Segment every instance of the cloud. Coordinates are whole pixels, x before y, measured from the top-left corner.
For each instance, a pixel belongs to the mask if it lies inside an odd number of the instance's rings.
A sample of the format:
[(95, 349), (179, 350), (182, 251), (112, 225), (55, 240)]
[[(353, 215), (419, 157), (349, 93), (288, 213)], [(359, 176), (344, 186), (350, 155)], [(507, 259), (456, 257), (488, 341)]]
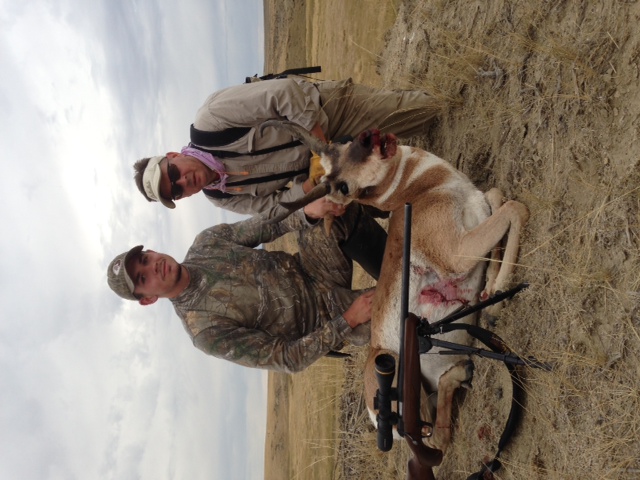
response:
[[(142, 200), (132, 181), (132, 163), (139, 157), (181, 147), (197, 107), (212, 92), (262, 70), (262, 2), (150, 1), (129, 2), (62, 0), (36, 0), (29, 2), (0, 1), (0, 53), (4, 71), (0, 79), (1, 139), (5, 170), (0, 179), (5, 204), (0, 219), (5, 227), (0, 240), (3, 262), (0, 284), (3, 320), (0, 324), (0, 367), (4, 373), (0, 385), (0, 447), (5, 454), (0, 465), (0, 478), (232, 478), (233, 468), (246, 469), (247, 476), (261, 476), (265, 422), (264, 418), (265, 374), (214, 360), (194, 348), (169, 303), (143, 308), (117, 298), (106, 287), (106, 267), (113, 256), (140, 242), (182, 259), (197, 232), (228, 217), (201, 197), (170, 212)], [(250, 448), (252, 462), (230, 456)]]

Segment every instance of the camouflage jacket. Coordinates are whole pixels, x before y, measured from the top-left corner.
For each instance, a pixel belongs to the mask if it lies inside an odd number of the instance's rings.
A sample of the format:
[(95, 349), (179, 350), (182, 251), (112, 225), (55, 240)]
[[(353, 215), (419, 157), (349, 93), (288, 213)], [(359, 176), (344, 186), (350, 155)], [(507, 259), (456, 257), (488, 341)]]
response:
[(359, 294), (348, 289), (328, 285), (303, 270), (296, 256), (283, 252), (271, 252), (253, 247), (273, 240), (290, 231), (299, 230), (309, 226), (300, 210), (282, 222), (270, 225), (262, 223), (259, 216), (233, 225), (222, 224), (205, 230), (198, 235), (182, 263), (188, 270), (191, 278), (189, 286), (176, 298), (171, 300), (195, 346), (208, 354), (246, 366), (290, 372), (300, 371), (337, 347), (351, 330), (342, 314)]

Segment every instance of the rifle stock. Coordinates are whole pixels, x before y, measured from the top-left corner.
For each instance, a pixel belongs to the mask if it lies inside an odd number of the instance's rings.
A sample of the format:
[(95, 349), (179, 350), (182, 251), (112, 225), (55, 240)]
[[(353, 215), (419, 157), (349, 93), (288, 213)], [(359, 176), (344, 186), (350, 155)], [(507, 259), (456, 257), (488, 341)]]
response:
[(404, 343), (401, 347), (401, 362), (404, 366), (403, 375), (399, 380), (403, 385), (403, 409), (402, 414), (404, 431), (403, 435), (413, 454), (413, 458), (408, 462), (407, 479), (412, 480), (436, 480), (431, 468), (441, 464), (443, 456), (442, 451), (428, 447), (422, 442), (422, 421), (420, 415), (420, 399), (422, 379), (421, 374), (417, 329), (420, 319), (410, 312), (406, 318), (404, 327), (405, 331)]
[(422, 465), (416, 456), (415, 456), (410, 459), (408, 463), (407, 476), (407, 480), (436, 480), (431, 467), (426, 467)]

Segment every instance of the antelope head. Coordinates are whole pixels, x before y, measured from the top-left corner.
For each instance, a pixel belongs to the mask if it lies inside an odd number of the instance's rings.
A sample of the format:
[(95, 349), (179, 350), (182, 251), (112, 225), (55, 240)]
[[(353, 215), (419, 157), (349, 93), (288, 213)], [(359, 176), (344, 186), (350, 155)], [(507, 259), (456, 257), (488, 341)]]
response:
[(293, 212), (326, 195), (328, 199), (336, 203), (346, 205), (353, 201), (359, 201), (366, 204), (375, 203), (376, 188), (386, 177), (390, 169), (389, 159), (397, 154), (397, 140), (394, 134), (381, 135), (379, 130), (374, 129), (363, 132), (354, 141), (344, 144), (326, 143), (313, 136), (303, 128), (291, 122), (271, 120), (263, 123), (261, 129), (270, 126), (285, 130), (320, 156), (324, 174), (317, 185), (299, 200), (280, 204), (286, 208), (286, 212), (270, 220), (270, 222), (280, 221)]

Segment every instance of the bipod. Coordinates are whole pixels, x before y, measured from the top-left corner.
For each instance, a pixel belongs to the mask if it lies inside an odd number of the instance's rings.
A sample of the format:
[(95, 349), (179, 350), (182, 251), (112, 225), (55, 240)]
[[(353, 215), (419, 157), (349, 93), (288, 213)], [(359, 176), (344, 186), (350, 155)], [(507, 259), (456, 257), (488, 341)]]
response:
[[(499, 441), (497, 453), (491, 461), (482, 464), (481, 470), (469, 476), (466, 480), (476, 480), (494, 478), (492, 474), (502, 467), (499, 457), (512, 435), (520, 419), (522, 411), (522, 401), (524, 397), (524, 389), (520, 374), (516, 367), (518, 365), (541, 369), (549, 371), (553, 368), (550, 364), (539, 361), (532, 357), (522, 358), (511, 351), (503, 340), (496, 334), (479, 326), (453, 322), (470, 314), (474, 313), (513, 296), (528, 287), (528, 283), (522, 283), (507, 291), (498, 293), (488, 299), (473, 306), (464, 308), (442, 319), (431, 324), (424, 318), (420, 319), (417, 333), (420, 354), (427, 353), (434, 346), (441, 348), (437, 353), (441, 355), (454, 354), (462, 354), (473, 355), (503, 362), (508, 369), (512, 382), (512, 400), (509, 415), (504, 429)], [(432, 335), (447, 333), (456, 330), (464, 330), (470, 335), (486, 345), (490, 350), (454, 343), (433, 338)]]
[[(539, 361), (532, 357), (522, 358), (510, 351), (505, 342), (496, 334), (479, 326), (453, 322), (466, 316), (477, 312), (506, 299), (511, 298), (529, 286), (527, 283), (522, 283), (504, 292), (500, 292), (485, 300), (475, 305), (463, 308), (438, 321), (430, 324), (427, 319), (421, 318), (418, 326), (419, 348), (420, 355), (426, 353), (434, 346), (444, 348), (438, 354), (445, 355), (468, 354), (501, 361), (507, 364), (520, 365), (543, 369), (548, 371), (552, 369), (551, 365)], [(479, 348), (436, 339), (432, 335), (447, 333), (455, 330), (465, 330), (468, 334), (477, 339), (491, 349), (490, 351)]]

